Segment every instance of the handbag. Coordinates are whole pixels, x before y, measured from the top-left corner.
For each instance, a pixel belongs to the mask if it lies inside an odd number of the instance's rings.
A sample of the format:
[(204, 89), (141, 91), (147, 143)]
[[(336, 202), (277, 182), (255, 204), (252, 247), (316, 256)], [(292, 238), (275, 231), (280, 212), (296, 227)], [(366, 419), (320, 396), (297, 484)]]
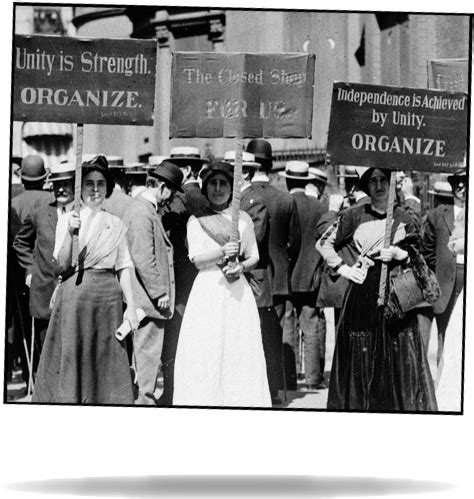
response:
[(385, 316), (388, 319), (400, 319), (404, 317), (406, 313), (416, 308), (430, 307), (439, 298), (441, 292), (437, 278), (435, 274), (428, 266), (422, 255), (416, 251), (410, 254), (411, 263), (410, 267), (401, 269), (396, 275), (391, 275), (390, 280), (390, 289), (387, 301)]

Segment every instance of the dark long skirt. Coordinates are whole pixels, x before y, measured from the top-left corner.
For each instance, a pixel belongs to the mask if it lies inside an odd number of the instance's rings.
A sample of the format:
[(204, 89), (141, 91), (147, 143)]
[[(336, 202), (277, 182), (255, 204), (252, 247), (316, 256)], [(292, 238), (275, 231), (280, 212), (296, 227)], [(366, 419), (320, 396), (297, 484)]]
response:
[(389, 323), (385, 320), (382, 307), (377, 306), (381, 264), (377, 264), (369, 270), (365, 282), (361, 285), (351, 283), (346, 293), (339, 322), (328, 396), (328, 409), (344, 410), (399, 411), (437, 411), (434, 387), (425, 350), (418, 328), (415, 312), (410, 312), (401, 320)]
[(126, 349), (115, 337), (114, 333), (122, 321), (123, 317), (121, 289), (114, 273), (106, 270), (85, 270), (82, 276), (74, 275), (60, 285), (47, 332), (38, 370), (32, 401), (47, 403), (105, 404), (134, 404), (132, 383)]

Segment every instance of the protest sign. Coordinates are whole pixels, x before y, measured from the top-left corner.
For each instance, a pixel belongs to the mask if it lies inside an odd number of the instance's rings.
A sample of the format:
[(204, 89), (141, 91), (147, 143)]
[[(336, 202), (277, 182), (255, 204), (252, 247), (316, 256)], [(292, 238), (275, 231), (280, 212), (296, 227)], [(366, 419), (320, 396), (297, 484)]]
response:
[(310, 137), (312, 125), (312, 107), (314, 76), (314, 55), (306, 54), (277, 54), (178, 52), (174, 54), (172, 70), (172, 103), (170, 137)]
[(435, 59), (428, 61), (428, 87), (432, 88), (457, 92), (468, 92), (469, 82), (469, 65), (467, 57), (466, 59)]
[(334, 164), (343, 164), (396, 169), (436, 172), (449, 172), (463, 165), (467, 147), (467, 129), (468, 103), (467, 94), (433, 90), (337, 82), (334, 83), (327, 151), (330, 161)]
[(86, 39), (51, 36), (18, 36), (14, 38), (13, 57), (13, 120), (128, 125), (153, 125), (156, 64), (156, 41), (124, 39)]

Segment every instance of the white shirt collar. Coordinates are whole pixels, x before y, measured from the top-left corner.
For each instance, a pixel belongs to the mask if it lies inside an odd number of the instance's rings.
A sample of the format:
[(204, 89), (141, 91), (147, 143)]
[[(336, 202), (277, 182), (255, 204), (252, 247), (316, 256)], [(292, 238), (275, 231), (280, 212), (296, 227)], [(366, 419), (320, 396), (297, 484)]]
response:
[(148, 201), (152, 203), (156, 210), (158, 207), (158, 206), (156, 198), (147, 190), (146, 190), (141, 193), (141, 196)]
[(256, 171), (258, 172), (255, 172), (252, 182), (269, 182), (269, 177), (265, 174), (267, 173)]
[(289, 193), (292, 194), (300, 192), (305, 194), (305, 189), (303, 188), (294, 188), (290, 190)]
[(405, 200), (412, 199), (420, 203), (421, 203), (420, 199), (417, 197), (413, 195), (405, 195)]

